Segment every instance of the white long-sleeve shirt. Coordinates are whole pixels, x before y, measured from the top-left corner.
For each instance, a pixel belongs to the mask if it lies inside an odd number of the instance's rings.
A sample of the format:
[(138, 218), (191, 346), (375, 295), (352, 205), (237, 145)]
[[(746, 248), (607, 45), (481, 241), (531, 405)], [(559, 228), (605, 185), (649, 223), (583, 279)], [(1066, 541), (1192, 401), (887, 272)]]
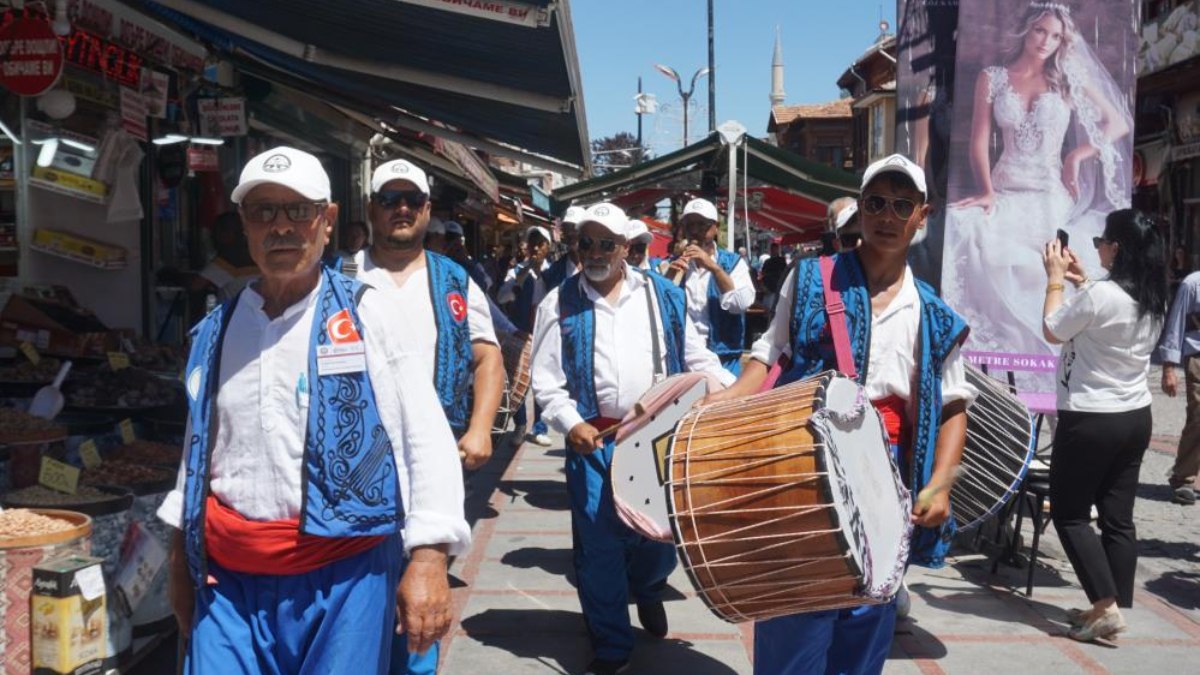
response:
[[(625, 265), (625, 277), (615, 307), (599, 294), (585, 278), (581, 276), (581, 284), (587, 296), (594, 304), (595, 319), (594, 376), (600, 416), (621, 419), (654, 383), (654, 367), (650, 312), (645, 287), (649, 282), (647, 277)], [(554, 289), (539, 306), (535, 325), (532, 370), (532, 384), (537, 402), (543, 408), (543, 418), (559, 432), (566, 433), (584, 420), (578, 413), (576, 403), (571, 397), (562, 363), (562, 345), (559, 321), (559, 289)], [(687, 371), (712, 373), (727, 387), (735, 377), (723, 368), (717, 356), (708, 348), (691, 320), (685, 322), (684, 366)], [(656, 295), (651, 291), (650, 302), (653, 307), (655, 328), (659, 336), (661, 372), (666, 373), (666, 344)]]
[[(319, 296), (319, 287), (271, 321), (263, 311), (263, 298), (252, 288), (246, 288), (238, 302), (223, 341), (215, 414), (218, 421), (210, 468), (212, 494), (247, 519), (259, 521), (298, 519), (302, 509), (301, 482), (309, 400), (307, 381), (311, 332)], [(464, 517), (462, 475), (456, 445), (424, 363), (393, 348), (395, 336), (383, 337), (384, 317), (390, 308), (382, 292), (368, 290), (359, 304), (367, 366), (383, 426), (392, 442), (401, 496), (405, 510), (404, 543), (406, 550), (422, 545), (447, 544), (452, 555), (464, 552), (470, 541), (470, 529)], [(183, 493), (188, 472), (182, 465), (175, 486), (157, 512), (160, 519), (177, 528), (183, 524)]]
[[(516, 283), (517, 275), (528, 266), (528, 260), (508, 271), (504, 281), (497, 293), (497, 301), (501, 304), (506, 304), (515, 301), (519, 290)], [(550, 263), (544, 260), (539, 269), (531, 272), (535, 280), (534, 303), (535, 308), (546, 295), (548, 291), (541, 279), (542, 274), (549, 268)]]
[[(694, 262), (690, 264), (684, 287), (687, 298), (687, 308), (689, 316), (695, 324), (700, 336), (707, 339), (711, 329), (708, 307), (708, 293), (713, 273), (697, 266)], [(735, 288), (720, 295), (720, 306), (722, 310), (735, 314), (744, 314), (754, 303), (756, 297), (755, 288), (745, 259), (739, 259), (730, 275)]]
[[(916, 366), (916, 346), (920, 323), (920, 297), (910, 269), (906, 267), (904, 279), (900, 289), (886, 309), (872, 319), (867, 373), (864, 387), (870, 400), (880, 400), (894, 395), (909, 402)], [(788, 274), (781, 289), (775, 315), (768, 330), (753, 345), (751, 357), (771, 367), (783, 354), (791, 355), (790, 325), (793, 312), (795, 289), (795, 267)], [(944, 404), (957, 400), (973, 401), (978, 393), (966, 380), (962, 357), (957, 345), (944, 361), (942, 387)]]

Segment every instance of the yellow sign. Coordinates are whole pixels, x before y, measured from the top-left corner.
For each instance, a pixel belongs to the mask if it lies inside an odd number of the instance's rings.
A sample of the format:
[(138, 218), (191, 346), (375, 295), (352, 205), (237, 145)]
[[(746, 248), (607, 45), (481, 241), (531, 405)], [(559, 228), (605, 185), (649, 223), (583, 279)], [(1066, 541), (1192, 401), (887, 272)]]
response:
[(30, 343), (26, 341), (20, 344), (20, 350), (34, 366), (39, 365), (41, 357), (36, 348)]
[(85, 468), (96, 468), (102, 464), (102, 459), (99, 453), (98, 449), (94, 440), (89, 439), (83, 442), (79, 447), (80, 455)]
[(64, 493), (73, 494), (77, 492), (80, 475), (80, 469), (69, 464), (64, 463), (49, 457), (42, 457), (38, 480), (41, 485)]
[(136, 441), (136, 435), (134, 429), (132, 420), (126, 418), (119, 423), (119, 428), (123, 443), (127, 444), (131, 444)]
[(111, 368), (114, 372), (129, 368), (131, 364), (129, 355), (123, 352), (108, 352), (108, 361)]

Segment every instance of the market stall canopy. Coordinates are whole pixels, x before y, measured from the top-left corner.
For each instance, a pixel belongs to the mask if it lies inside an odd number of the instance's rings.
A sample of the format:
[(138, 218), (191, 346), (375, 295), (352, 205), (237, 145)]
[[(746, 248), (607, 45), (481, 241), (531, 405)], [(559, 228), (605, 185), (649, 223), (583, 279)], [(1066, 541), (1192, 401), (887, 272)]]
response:
[[(747, 136), (738, 151), (738, 172), (745, 172), (751, 184), (739, 192), (745, 195), (751, 222), (760, 227), (785, 233), (820, 234), (828, 202), (839, 197), (857, 195), (859, 182), (855, 175), (807, 159)], [(563, 204), (609, 200), (629, 208), (636, 205), (639, 209), (674, 194), (699, 192), (702, 174), (708, 170), (721, 176), (726, 172), (728, 146), (723, 144), (717, 132), (697, 143), (674, 152), (635, 166), (561, 188), (554, 193), (554, 199)]]
[(331, 92), (390, 122), (439, 126), (508, 147), (524, 161), (550, 160), (553, 169), (576, 174), (591, 170), (581, 84), (568, 0), (498, 0), (486, 3), (465, 3), (448, 0), (280, 0), (128, 0), (225, 51), (265, 65), (271, 69), (305, 81), (318, 91)]

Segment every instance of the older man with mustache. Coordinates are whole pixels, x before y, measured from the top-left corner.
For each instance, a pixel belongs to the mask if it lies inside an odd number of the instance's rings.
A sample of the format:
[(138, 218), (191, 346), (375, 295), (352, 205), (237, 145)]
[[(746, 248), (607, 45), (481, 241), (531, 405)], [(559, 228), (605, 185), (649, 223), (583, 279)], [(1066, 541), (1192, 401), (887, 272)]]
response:
[(446, 632), (451, 618), (446, 556), (463, 552), (471, 536), (463, 515), (462, 480), (451, 433), (429, 378), (409, 376), (421, 366), (396, 348), (399, 338), (382, 335), (387, 306), (381, 293), (321, 265), (320, 258), (338, 216), (327, 175), (316, 156), (281, 146), (250, 159), (233, 194), (260, 278), (204, 319), (195, 329), (186, 378), (189, 403), (187, 442), (177, 484), (157, 513), (178, 530), (170, 554), (171, 599), (188, 647), (183, 671), (190, 674), (329, 673), (387, 673), (393, 629), (406, 634), (412, 652), (425, 652)]
[(634, 595), (641, 626), (659, 639), (667, 634), (668, 626), (661, 595), (676, 559), (673, 546), (642, 538), (618, 520), (612, 501), (609, 467), (613, 451), (613, 438), (600, 432), (622, 418), (658, 377), (689, 371), (709, 372), (727, 384), (734, 381), (687, 316), (683, 291), (664, 278), (627, 265), (627, 217), (618, 207), (604, 202), (589, 208), (581, 218), (577, 244), (582, 270), (547, 295), (538, 308), (534, 337), (532, 388), (549, 424), (567, 436), (566, 474), (574, 534), (574, 562), (579, 596), (595, 654), (587, 673), (610, 675), (626, 668), (634, 643), (627, 598)]

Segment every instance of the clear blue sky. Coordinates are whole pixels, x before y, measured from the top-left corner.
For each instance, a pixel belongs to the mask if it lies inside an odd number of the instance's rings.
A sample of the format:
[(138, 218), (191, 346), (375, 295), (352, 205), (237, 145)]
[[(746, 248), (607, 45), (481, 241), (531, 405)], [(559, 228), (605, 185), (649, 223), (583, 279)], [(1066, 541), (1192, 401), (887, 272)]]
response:
[[(734, 118), (743, 123), (752, 135), (765, 136), (770, 109), (771, 66), (776, 25), (782, 31), (787, 104), (815, 103), (838, 99), (837, 77), (877, 38), (880, 9), (894, 32), (896, 0), (714, 0), (717, 88), (717, 123)], [(582, 75), (589, 133), (593, 140), (622, 131), (636, 132), (636, 117), (633, 112), (638, 76), (643, 78), (643, 90), (658, 95), (658, 102), (674, 104), (675, 112), (667, 111), (657, 122), (650, 116), (643, 117), (644, 137), (658, 155), (678, 147), (682, 140), (682, 118), (675, 84), (654, 69), (654, 63), (666, 64), (682, 74), (685, 88), (695, 70), (707, 65), (707, 27), (706, 0), (573, 0), (571, 4)], [(693, 142), (707, 129), (707, 113), (702, 111), (690, 121)], [(697, 82), (694, 98), (707, 103), (707, 83), (703, 78)]]

